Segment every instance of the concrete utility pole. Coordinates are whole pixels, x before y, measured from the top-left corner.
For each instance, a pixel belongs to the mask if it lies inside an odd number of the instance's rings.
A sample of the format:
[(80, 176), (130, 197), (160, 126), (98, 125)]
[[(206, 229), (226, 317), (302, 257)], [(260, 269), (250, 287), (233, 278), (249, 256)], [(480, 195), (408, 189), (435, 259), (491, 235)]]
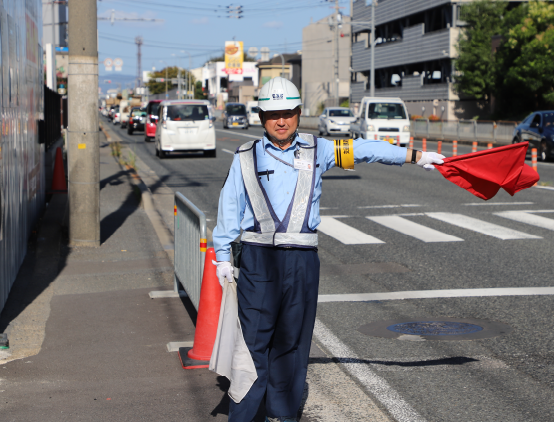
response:
[(336, 86), (335, 95), (336, 93), (336, 98), (335, 102), (337, 107), (340, 106), (339, 85), (339, 25), (342, 17), (340, 15), (339, 0), (335, 0), (335, 64), (334, 73)]
[(69, 45), (68, 94), (68, 144), (69, 196), (69, 219), (70, 225), (69, 236), (71, 245), (99, 247), (100, 243), (99, 168), (99, 132), (98, 109), (98, 59), (97, 36), (97, 0), (69, 0), (68, 5), (69, 17), (68, 21)]
[(371, 5), (371, 36), (370, 40), (371, 52), (371, 57), (370, 80), (370, 96), (373, 97), (375, 96), (375, 75), (374, 60), (375, 38), (375, 6), (376, 0), (372, 0)]

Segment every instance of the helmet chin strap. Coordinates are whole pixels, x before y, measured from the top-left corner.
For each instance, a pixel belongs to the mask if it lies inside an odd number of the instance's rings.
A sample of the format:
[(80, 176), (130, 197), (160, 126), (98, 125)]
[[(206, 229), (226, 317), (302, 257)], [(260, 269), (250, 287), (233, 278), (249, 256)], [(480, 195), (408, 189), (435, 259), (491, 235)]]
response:
[(273, 143), (277, 144), (281, 148), (288, 143), (293, 141), (296, 137), (298, 133), (298, 128), (294, 133), (284, 140), (279, 140), (273, 136), (271, 135), (266, 131), (264, 131), (264, 136), (265, 136)]

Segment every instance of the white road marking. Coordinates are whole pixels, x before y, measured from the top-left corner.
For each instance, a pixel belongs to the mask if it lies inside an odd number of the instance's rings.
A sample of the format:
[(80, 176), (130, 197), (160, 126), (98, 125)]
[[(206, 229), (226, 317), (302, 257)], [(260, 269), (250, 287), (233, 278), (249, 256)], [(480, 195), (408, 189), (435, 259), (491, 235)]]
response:
[(392, 215), (390, 216), (383, 216), (365, 217), (368, 219), (403, 234), (414, 237), (426, 243), (437, 242), (450, 242), (463, 241), (463, 239), (443, 233), (396, 215)]
[(321, 223), (318, 227), (318, 231), (328, 235), (336, 239), (342, 243), (351, 245), (356, 244), (379, 244), (384, 242), (370, 235), (364, 233), (348, 225), (337, 220), (333, 217), (327, 216), (321, 216)]
[(554, 212), (554, 210), (538, 210), (536, 211), (506, 211), (494, 213), (496, 215), (509, 219), (523, 223), (546, 229), (554, 231), (554, 219), (549, 218), (536, 215), (533, 213), (542, 212)]
[(554, 187), (544, 186), (533, 186), (534, 188), (543, 189), (550, 190), (554, 190)]
[(323, 210), (338, 209), (338, 207), (321, 207), (318, 209)]
[(420, 416), (389, 384), (385, 379), (375, 374), (366, 363), (362, 363), (354, 352), (337, 338), (322, 322), (317, 319), (315, 320), (314, 335), (317, 341), (323, 345), (342, 365), (350, 375), (358, 380), (387, 410), (394, 419), (398, 422), (425, 422), (425, 419)]
[(398, 205), (385, 205), (365, 206), (360, 206), (356, 208), (365, 209), (370, 209), (389, 208), (409, 207), (420, 207), (423, 205), (415, 204), (402, 204)]
[(228, 134), (231, 134), (244, 137), (256, 139), (260, 139), (264, 136), (257, 136), (240, 133), (239, 133), (235, 131), (229, 130), (215, 129), (216, 131)]
[(535, 203), (531, 202), (478, 202), (474, 203), (465, 203), (461, 205), (468, 206), (477, 206), (498, 205), (532, 205)]
[(511, 288), (487, 288), (465, 289), (424, 290), (392, 292), (374, 293), (346, 294), (318, 295), (318, 303), (333, 302), (348, 302), (395, 300), (416, 299), (439, 298), (474, 297), (519, 296), (554, 295), (554, 287), (513, 287)]
[(234, 154), (236, 153), (227, 149), (222, 149), (222, 151), (227, 153), (235, 155)]
[(540, 236), (531, 235), (474, 218), (460, 214), (442, 212), (430, 213), (426, 213), (427, 216), (465, 229), (504, 240), (515, 239), (540, 239)]

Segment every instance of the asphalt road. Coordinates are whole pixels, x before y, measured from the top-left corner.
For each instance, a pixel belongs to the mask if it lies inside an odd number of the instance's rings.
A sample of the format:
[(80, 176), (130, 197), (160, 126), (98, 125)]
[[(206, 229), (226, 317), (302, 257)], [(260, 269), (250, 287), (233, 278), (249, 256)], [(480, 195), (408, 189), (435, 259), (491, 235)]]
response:
[[(532, 296), (526, 288), (553, 286), (554, 210), (554, 163), (538, 163), (543, 187), (527, 189), (512, 197), (502, 190), (492, 200), (485, 202), (449, 182), (437, 172), (427, 172), (416, 166), (357, 165), (355, 173), (334, 169), (325, 174), (321, 204), (324, 223), (320, 229), (319, 252), (322, 265), (319, 295), (332, 295), (318, 306), (318, 320), (314, 340), (328, 355), (339, 359), (345, 372), (394, 419), (400, 421), (554, 421), (554, 337), (553, 322), (554, 294), (539, 290)], [(128, 135), (117, 127), (119, 134), (161, 182), (149, 188), (181, 192), (207, 214), (209, 228), (215, 227), (219, 194), (237, 146), (263, 133), (259, 127), (246, 130), (225, 130), (217, 123), (217, 158), (205, 158), (197, 154), (177, 154), (162, 160), (155, 157), (154, 143), (145, 143), (143, 134)], [(470, 331), (474, 325), (490, 338), (461, 339), (442, 331), (436, 336), (419, 335), (429, 324), (396, 335), (383, 328), (396, 322), (450, 321), (448, 317), (474, 324), (453, 327)], [(398, 299), (368, 295), (356, 298), (342, 295), (416, 291), (432, 291), (429, 298)], [(484, 288), (492, 289), (482, 296), (470, 297), (447, 291), (462, 288), (462, 294)], [(500, 288), (516, 288), (515, 295), (502, 296)], [(470, 152), (471, 146), (459, 145), (458, 154)], [(451, 144), (444, 144), (442, 153), (451, 154)], [(428, 150), (436, 150), (436, 143), (428, 142)], [(495, 323), (504, 323), (504, 328), (495, 327)], [(435, 290), (444, 291), (433, 297)]]

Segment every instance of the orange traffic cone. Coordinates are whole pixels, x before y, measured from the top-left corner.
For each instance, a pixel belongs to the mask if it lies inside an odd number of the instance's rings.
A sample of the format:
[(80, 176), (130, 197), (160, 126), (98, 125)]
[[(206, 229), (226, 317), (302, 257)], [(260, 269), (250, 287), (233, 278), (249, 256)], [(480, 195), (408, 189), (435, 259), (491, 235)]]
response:
[(54, 169), (51, 189), (51, 193), (67, 193), (67, 186), (63, 161), (62, 151), (59, 146), (56, 151), (56, 155)]
[(208, 248), (205, 255), (205, 259), (203, 276), (201, 288), (194, 342), (192, 348), (179, 348), (179, 358), (184, 369), (191, 369), (208, 368), (217, 333), (222, 296), (222, 289), (216, 274), (216, 266), (212, 264), (212, 260), (216, 259), (214, 248)]

